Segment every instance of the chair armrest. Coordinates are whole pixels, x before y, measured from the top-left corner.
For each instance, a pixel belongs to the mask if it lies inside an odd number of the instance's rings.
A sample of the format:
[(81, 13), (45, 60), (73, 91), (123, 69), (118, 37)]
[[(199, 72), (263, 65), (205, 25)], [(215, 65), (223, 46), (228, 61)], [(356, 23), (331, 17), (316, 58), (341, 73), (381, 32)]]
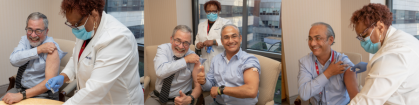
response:
[(140, 78), (140, 82), (144, 84), (143, 85), (144, 90), (146, 90), (148, 88), (150, 81), (151, 81), (149, 76), (144, 76)]
[(274, 105), (274, 100), (268, 102), (264, 105)]
[(60, 93), (60, 94), (63, 93), (65, 95), (76, 89), (77, 85), (77, 80), (74, 80), (66, 86)]
[(210, 96), (210, 91), (203, 91), (202, 93), (204, 98), (208, 96)]
[(8, 91), (13, 88), (14, 88), (16, 75), (9, 77), (9, 85), (7, 91)]

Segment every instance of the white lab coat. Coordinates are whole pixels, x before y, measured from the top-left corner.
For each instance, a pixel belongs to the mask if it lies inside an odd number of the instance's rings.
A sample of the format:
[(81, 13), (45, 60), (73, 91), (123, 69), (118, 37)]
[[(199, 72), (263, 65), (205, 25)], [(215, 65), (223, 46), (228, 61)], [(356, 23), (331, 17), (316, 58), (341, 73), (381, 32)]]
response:
[(365, 80), (365, 84), (361, 91), (351, 101), (350, 105), (381, 105), (385, 104), (396, 105), (415, 105), (419, 104), (419, 41), (411, 35), (400, 30), (398, 30), (390, 26), (388, 34), (382, 46), (378, 51), (368, 63), (367, 70), (368, 75)]
[(207, 73), (209, 70), (211, 61), (213, 57), (220, 53), (224, 51), (224, 48), (221, 42), (221, 29), (224, 25), (228, 24), (232, 24), (232, 22), (230, 20), (219, 17), (217, 19), (211, 28), (208, 34), (207, 33), (208, 24), (208, 20), (200, 23), (198, 26), (198, 32), (196, 36), (195, 43), (196, 46), (198, 42), (204, 42), (207, 40), (213, 40), (215, 39), (218, 44), (218, 46), (213, 45), (212, 47), (214, 51), (208, 54), (204, 46), (201, 50), (201, 58), (207, 59), (208, 60), (204, 62), (205, 72)]
[(112, 16), (103, 12), (100, 24), (95, 35), (88, 44), (81, 55), (78, 61), (78, 57), (81, 47), (84, 41), (79, 39), (76, 40), (75, 47), (73, 50), (73, 54), (65, 68), (63, 69), (62, 73), (64, 73), (69, 77), (70, 81), (77, 80), (77, 84), (78, 92), (64, 103), (69, 105), (90, 104), (122, 104), (126, 105), (135, 104), (135, 105), (144, 104), (144, 95), (140, 81), (138, 67), (139, 59), (136, 41), (131, 31)]

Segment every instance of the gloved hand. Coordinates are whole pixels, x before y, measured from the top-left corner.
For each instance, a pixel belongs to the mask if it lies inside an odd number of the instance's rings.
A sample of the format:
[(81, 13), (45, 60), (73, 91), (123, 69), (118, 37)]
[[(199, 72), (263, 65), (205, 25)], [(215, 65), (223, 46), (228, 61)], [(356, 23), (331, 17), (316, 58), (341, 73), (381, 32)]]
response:
[[(365, 62), (361, 62), (355, 65), (355, 66), (351, 68), (351, 70), (357, 73), (361, 73), (367, 70), (367, 65), (369, 64)], [(360, 70), (356, 71), (356, 69), (357, 68)]]
[(50, 85), (52, 87), (50, 88), (47, 83), (46, 85), (45, 83), (45, 85), (48, 90), (52, 90), (50, 89), (52, 88), (55, 92), (58, 92), (60, 87), (63, 85), (64, 81), (64, 77), (63, 75), (59, 75), (57, 76), (52, 78), (47, 81)]

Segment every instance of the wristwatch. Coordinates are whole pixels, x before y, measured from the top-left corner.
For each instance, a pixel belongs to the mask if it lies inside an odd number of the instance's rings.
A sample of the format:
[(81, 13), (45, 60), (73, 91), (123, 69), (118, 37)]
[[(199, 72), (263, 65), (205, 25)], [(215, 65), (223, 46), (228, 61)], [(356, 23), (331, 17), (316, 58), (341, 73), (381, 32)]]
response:
[(23, 99), (21, 100), (26, 99), (26, 91), (22, 91), (21, 94), (23, 95)]
[(192, 99), (190, 105), (193, 105), (195, 101), (195, 98), (191, 95), (187, 95), (190, 96)]
[(214, 39), (213, 41), (213, 45), (216, 45), (216, 40)]
[(225, 86), (223, 85), (219, 87), (220, 93), (223, 94), (225, 93), (223, 93)]

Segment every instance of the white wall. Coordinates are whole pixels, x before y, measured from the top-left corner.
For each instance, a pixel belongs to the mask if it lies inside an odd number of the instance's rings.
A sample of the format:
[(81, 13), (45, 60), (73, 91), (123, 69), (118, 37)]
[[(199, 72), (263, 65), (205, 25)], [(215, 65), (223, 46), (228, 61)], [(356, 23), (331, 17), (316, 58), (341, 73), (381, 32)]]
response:
[(63, 23), (67, 20), (63, 16), (59, 14), (60, 8), (61, 0), (1, 0), (0, 3), (0, 32), (2, 32), (0, 35), (0, 68), (1, 66), (0, 73), (0, 85), (9, 84), (8, 78), (13, 75), (16, 75), (18, 67), (14, 67), (10, 64), (9, 57), (13, 50), (18, 44), (21, 37), (25, 35), (26, 20), (28, 15), (33, 12), (40, 12), (46, 15), (49, 21), (49, 31), (48, 36), (55, 38), (59, 38), (71, 40), (75, 40), (75, 36), (71, 33), (71, 29)]

